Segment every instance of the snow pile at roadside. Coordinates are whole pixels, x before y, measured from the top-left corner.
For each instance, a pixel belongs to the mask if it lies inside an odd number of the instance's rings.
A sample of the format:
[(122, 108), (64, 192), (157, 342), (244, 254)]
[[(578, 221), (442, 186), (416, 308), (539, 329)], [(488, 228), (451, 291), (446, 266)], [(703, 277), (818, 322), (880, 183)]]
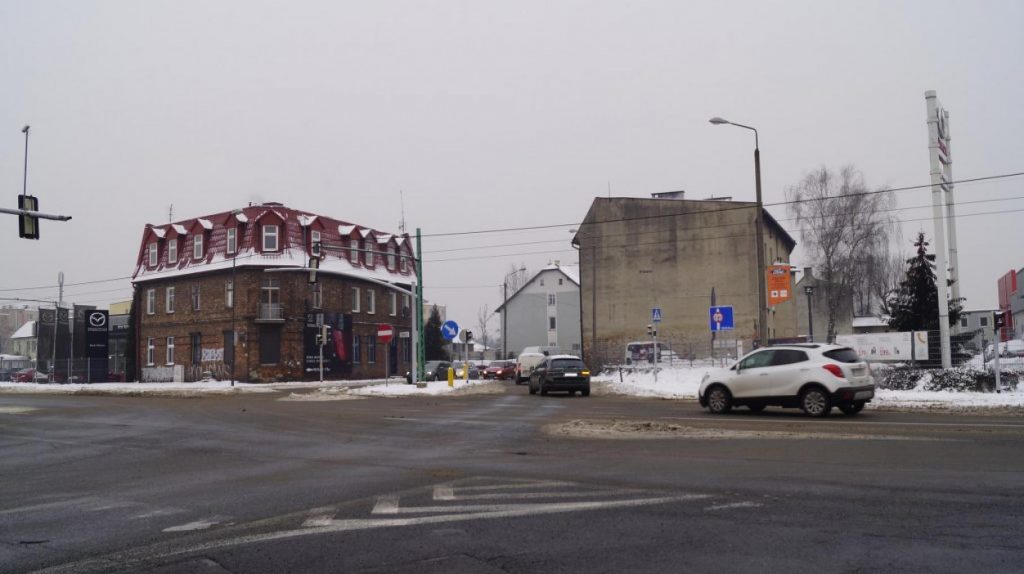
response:
[(229, 381), (207, 381), (168, 383), (99, 383), (85, 384), (81, 383), (67, 384), (0, 382), (0, 394), (57, 394), (188, 397), (227, 395), (250, 393), (267, 393), (303, 389), (323, 389), (333, 387), (348, 387), (379, 384), (385, 383), (381, 380), (344, 381), (302, 381), (275, 383), (249, 383), (235, 382), (233, 387)]
[[(621, 377), (618, 370), (595, 376), (592, 381), (598, 389), (602, 386), (607, 393), (644, 397), (653, 397), (696, 400), (701, 380), (709, 368), (674, 367), (659, 370), (657, 383), (651, 370), (635, 371), (622, 370)], [(982, 408), (1024, 408), (1024, 389), (994, 393), (938, 391), (924, 391), (921, 384), (916, 390), (890, 390), (878, 389), (871, 405), (875, 407), (962, 410)]]
[(504, 387), (500, 382), (479, 380), (456, 380), (453, 387), (449, 387), (447, 381), (440, 381), (428, 382), (424, 388), (402, 382), (385, 385), (379, 385), (367, 386), (350, 390), (351, 395), (393, 397), (423, 395), (441, 396), (446, 395), (485, 394), (502, 392)]

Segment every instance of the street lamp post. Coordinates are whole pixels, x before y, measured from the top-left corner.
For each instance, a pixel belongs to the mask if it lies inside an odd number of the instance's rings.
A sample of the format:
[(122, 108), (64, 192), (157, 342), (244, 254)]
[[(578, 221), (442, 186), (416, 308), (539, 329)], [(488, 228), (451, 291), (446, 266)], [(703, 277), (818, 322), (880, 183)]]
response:
[(765, 261), (763, 223), (763, 208), (761, 184), (760, 162), (758, 132), (753, 127), (732, 122), (719, 117), (712, 117), (709, 122), (716, 125), (726, 124), (751, 130), (755, 135), (755, 148), (754, 152), (756, 199), (756, 250), (758, 285), (758, 336), (760, 345), (767, 345), (768, 341), (766, 268)]
[(808, 312), (808, 323), (809, 331), (808, 342), (814, 342), (813, 331), (813, 318), (812, 297), (814, 290), (814, 285), (805, 285), (804, 290), (807, 296)]

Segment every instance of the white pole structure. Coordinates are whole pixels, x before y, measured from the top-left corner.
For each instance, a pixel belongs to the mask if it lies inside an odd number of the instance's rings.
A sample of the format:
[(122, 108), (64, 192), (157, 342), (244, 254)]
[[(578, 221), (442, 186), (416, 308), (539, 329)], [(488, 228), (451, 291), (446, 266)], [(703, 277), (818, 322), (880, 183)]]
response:
[[(411, 336), (410, 340), (411, 348), (411, 358), (410, 379), (412, 384), (416, 384), (419, 376), (418, 370), (419, 340), (419, 327), (417, 319), (419, 316), (415, 309), (411, 309), (412, 321)], [(419, 300), (417, 294), (417, 284), (415, 278), (411, 284), (412, 300), (412, 304), (422, 306), (422, 304)]]
[(951, 358), (948, 301), (948, 284), (949, 274), (946, 245), (946, 226), (944, 204), (944, 160), (948, 162), (948, 152), (943, 141), (942, 128), (940, 124), (944, 124), (945, 115), (937, 99), (935, 91), (927, 91), (925, 95), (927, 108), (927, 117), (930, 170), (932, 187), (933, 219), (936, 262), (941, 356), (941, 362), (944, 369), (951, 369)]
[(960, 297), (960, 290), (955, 207), (952, 170), (952, 163), (951, 140), (948, 111), (942, 109), (943, 117), (939, 127), (944, 140), (947, 161), (943, 163), (944, 186), (946, 193), (947, 221), (949, 236), (949, 263), (951, 284), (951, 296), (953, 301), (958, 301)]

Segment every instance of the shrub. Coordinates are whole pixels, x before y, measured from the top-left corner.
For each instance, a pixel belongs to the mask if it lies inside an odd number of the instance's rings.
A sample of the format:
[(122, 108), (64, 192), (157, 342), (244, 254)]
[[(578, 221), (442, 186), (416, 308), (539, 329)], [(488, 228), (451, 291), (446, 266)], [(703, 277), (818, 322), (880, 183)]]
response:
[[(995, 376), (991, 373), (974, 370), (968, 367), (959, 367), (948, 370), (937, 370), (932, 373), (931, 380), (927, 382), (924, 388), (929, 391), (980, 392), (991, 392), (995, 390)], [(1007, 372), (1001, 372), (1001, 384), (1003, 388), (1015, 389), (1018, 382), (1018, 377), (1015, 373)]]
[(903, 366), (886, 368), (878, 370), (875, 375), (876, 383), (876, 387), (880, 389), (897, 390), (911, 390), (915, 388), (925, 372), (924, 370)]

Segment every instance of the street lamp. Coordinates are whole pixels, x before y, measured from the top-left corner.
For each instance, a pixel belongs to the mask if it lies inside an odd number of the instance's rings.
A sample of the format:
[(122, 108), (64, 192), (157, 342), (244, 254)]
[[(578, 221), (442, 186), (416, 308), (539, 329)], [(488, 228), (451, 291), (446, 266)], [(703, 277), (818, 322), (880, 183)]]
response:
[(805, 285), (804, 290), (807, 296), (808, 312), (808, 323), (809, 329), (808, 342), (814, 342), (813, 331), (813, 318), (812, 297), (814, 290), (814, 285)]
[(768, 341), (767, 310), (766, 304), (767, 300), (766, 271), (764, 247), (763, 220), (763, 208), (761, 184), (758, 131), (753, 127), (732, 122), (719, 117), (713, 117), (708, 121), (715, 125), (727, 124), (753, 131), (755, 135), (754, 161), (755, 165), (756, 203), (757, 212), (756, 217), (756, 249), (758, 284), (758, 337), (761, 345), (767, 345)]

